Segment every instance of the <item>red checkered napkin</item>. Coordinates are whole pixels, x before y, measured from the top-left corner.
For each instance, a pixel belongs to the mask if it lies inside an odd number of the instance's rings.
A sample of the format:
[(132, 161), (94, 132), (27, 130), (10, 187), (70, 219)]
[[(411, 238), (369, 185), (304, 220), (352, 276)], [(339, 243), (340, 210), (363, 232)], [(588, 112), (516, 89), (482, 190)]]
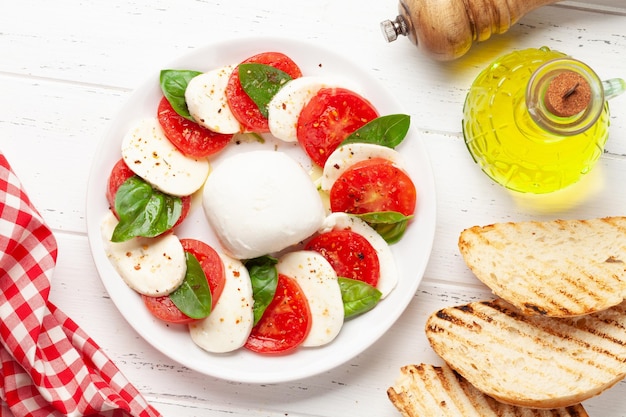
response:
[(56, 263), (57, 251), (56, 240), (26, 195), (4, 156), (0, 153), (0, 399), (0, 416), (82, 416), (89, 415), (113, 417), (132, 416), (151, 417), (160, 415), (127, 380), (115, 365), (92, 339), (68, 317), (48, 301), (52, 277)]

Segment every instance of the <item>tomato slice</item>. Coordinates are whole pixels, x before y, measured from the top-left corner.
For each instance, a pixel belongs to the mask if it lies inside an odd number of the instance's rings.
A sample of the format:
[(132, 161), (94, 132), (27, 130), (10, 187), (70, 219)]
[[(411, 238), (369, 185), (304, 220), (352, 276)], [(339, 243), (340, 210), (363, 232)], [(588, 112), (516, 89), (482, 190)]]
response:
[(366, 238), (359, 234), (350, 230), (334, 230), (317, 235), (306, 244), (306, 249), (315, 251), (321, 254), (332, 266), (338, 276), (348, 278), (359, 280), (376, 287), (380, 276), (380, 266), (378, 256), (375, 249)]
[(187, 324), (198, 320), (199, 319), (194, 319), (184, 314), (174, 303), (169, 296), (152, 297), (141, 294), (141, 297), (146, 307), (151, 314), (158, 319), (168, 323), (177, 324)]
[(261, 319), (253, 329), (245, 345), (246, 348), (257, 353), (272, 354), (286, 353), (294, 349), (302, 343), (310, 331), (312, 320), (308, 302), (297, 282), (292, 278), (279, 274), (276, 292), (274, 298), (265, 311)]
[(179, 115), (172, 107), (167, 98), (163, 97), (158, 105), (157, 118), (160, 125), (163, 129), (165, 135), (180, 152), (187, 156), (194, 158), (201, 158), (210, 156), (220, 151), (230, 143), (233, 135), (217, 133)]
[(413, 214), (416, 205), (417, 193), (414, 184), (408, 175), (401, 169), (393, 165), (390, 161), (380, 158), (374, 158), (369, 160), (361, 161), (348, 168), (335, 182), (330, 191), (330, 206), (332, 212), (345, 212), (355, 214), (361, 214), (374, 212), (391, 211), (399, 212), (407, 216)]
[[(129, 168), (123, 159), (120, 159), (113, 167), (108, 180), (106, 193), (106, 197), (109, 204), (109, 207), (117, 217), (117, 213), (115, 213), (115, 196), (120, 186), (129, 178), (135, 175), (133, 171)], [(183, 221), (189, 213), (191, 205), (191, 196), (181, 197), (182, 207), (181, 215), (177, 222), (173, 227), (175, 227)]]
[[(229, 79), (226, 89), (226, 94), (227, 102), (234, 116), (240, 123), (246, 131), (261, 133), (269, 132), (268, 119), (261, 113), (256, 104), (244, 91), (239, 79), (238, 68), (235, 68)], [(302, 76), (301, 70), (293, 60), (283, 53), (277, 52), (264, 52), (245, 59), (242, 63), (257, 63), (271, 66), (285, 72), (290, 75), (292, 79), (297, 78)]]
[[(181, 239), (180, 241), (185, 251), (194, 255), (199, 262), (207, 278), (212, 297), (212, 308), (214, 308), (224, 288), (225, 282), (225, 274), (223, 264), (218, 254), (212, 247), (201, 241), (193, 239)], [(173, 302), (169, 296), (153, 297), (142, 295), (143, 302), (151, 313), (159, 319), (169, 323), (180, 324), (184, 324), (192, 322), (196, 320), (185, 315)]]
[(113, 167), (109, 176), (106, 193), (106, 197), (110, 207), (110, 209), (114, 211), (115, 205), (115, 196), (120, 186), (128, 179), (135, 175), (133, 171), (129, 168), (123, 159), (119, 159)]
[(378, 113), (369, 101), (352, 91), (344, 88), (322, 88), (304, 107), (299, 116), (297, 124), (297, 136), (300, 144), (313, 162), (322, 167), (329, 156), (345, 138), (368, 122), (378, 117)]
[(225, 274), (223, 262), (215, 249), (209, 245), (199, 240), (187, 238), (180, 239), (184, 250), (194, 255), (199, 262), (207, 278), (212, 297), (212, 306), (214, 308), (221, 295), (225, 285)]

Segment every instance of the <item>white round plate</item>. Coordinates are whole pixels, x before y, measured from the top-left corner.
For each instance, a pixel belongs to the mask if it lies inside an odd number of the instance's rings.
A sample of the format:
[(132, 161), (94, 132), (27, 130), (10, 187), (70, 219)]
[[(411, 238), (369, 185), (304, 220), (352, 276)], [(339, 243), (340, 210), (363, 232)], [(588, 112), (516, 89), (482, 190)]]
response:
[[(143, 117), (155, 116), (161, 94), (158, 69), (151, 74), (148, 81), (133, 93), (104, 137), (94, 160), (89, 179), (87, 201), (88, 236), (93, 257), (101, 279), (115, 305), (133, 328), (149, 343), (171, 359), (189, 368), (210, 376), (232, 381), (252, 383), (276, 383), (296, 380), (316, 375), (346, 363), (377, 341), (398, 319), (414, 296), (424, 273), (433, 243), (436, 217), (436, 201), (434, 183), (430, 162), (423, 144), (415, 129), (411, 129), (403, 143), (397, 148), (405, 157), (408, 164), (407, 170), (416, 186), (418, 195), (416, 214), (402, 240), (391, 247), (400, 275), (397, 287), (371, 311), (347, 322), (336, 339), (328, 345), (317, 348), (300, 348), (292, 353), (281, 356), (267, 356), (253, 353), (243, 348), (229, 354), (211, 354), (196, 346), (183, 325), (167, 325), (153, 318), (144, 306), (139, 296), (124, 283), (106, 257), (100, 231), (100, 224), (108, 210), (105, 193), (108, 176), (115, 162), (121, 158), (121, 140), (133, 122)], [(338, 55), (311, 44), (285, 39), (256, 38), (226, 41), (203, 47), (171, 62), (167, 68), (205, 71), (228, 64), (236, 64), (250, 56), (264, 51), (278, 51), (287, 54), (298, 64), (304, 75), (324, 75), (344, 78), (377, 107), (380, 115), (406, 113), (392, 95), (375, 79), (360, 67)], [(220, 250), (219, 244), (206, 222), (199, 198), (194, 198), (190, 215), (176, 231), (178, 237), (200, 239)], [(253, 142), (232, 144), (210, 161), (215, 167), (225, 156), (248, 149), (274, 146), (310, 166), (310, 162), (296, 144), (289, 144), (269, 139), (264, 144)]]

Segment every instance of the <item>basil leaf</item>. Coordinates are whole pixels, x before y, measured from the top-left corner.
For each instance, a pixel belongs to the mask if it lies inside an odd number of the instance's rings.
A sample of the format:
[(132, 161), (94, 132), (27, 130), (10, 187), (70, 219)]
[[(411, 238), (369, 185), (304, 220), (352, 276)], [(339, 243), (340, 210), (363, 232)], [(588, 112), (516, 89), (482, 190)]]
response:
[(278, 274), (276, 268), (277, 259), (269, 256), (263, 256), (257, 258), (251, 259), (244, 262), (250, 276), (253, 292), (254, 306), (253, 304), (254, 321), (254, 325), (256, 325), (273, 299), (275, 294), (278, 281)]
[(169, 102), (176, 113), (185, 118), (193, 121), (193, 119), (189, 112), (185, 99), (185, 91), (190, 80), (196, 76), (201, 74), (201, 72), (188, 70), (162, 70), (160, 73), (160, 84), (162, 92)]
[(371, 143), (385, 146), (390, 148), (394, 148), (402, 142), (407, 135), (410, 124), (410, 116), (403, 114), (394, 114), (390, 115), (382, 116), (372, 120), (355, 131), (344, 140), (341, 145), (360, 142)]
[(407, 227), (408, 221), (414, 216), (406, 216), (401, 213), (392, 211), (388, 211), (384, 212), (374, 212), (355, 215), (365, 221), (383, 237), (387, 244), (393, 244), (398, 242), (402, 238)]
[(208, 283), (207, 278), (199, 262), (195, 256), (189, 252), (185, 252), (187, 269), (184, 280), (180, 286), (173, 292), (169, 296), (175, 305), (186, 315), (195, 319), (201, 319), (207, 317), (211, 313), (212, 303), (212, 295)]
[(243, 63), (238, 66), (239, 78), (242, 88), (258, 107), (262, 115), (267, 118), (268, 116), (268, 107), (269, 103), (274, 96), (282, 87), (286, 83), (292, 79), (290, 75), (283, 71), (269, 65), (254, 63)]
[(374, 308), (380, 300), (382, 293), (374, 287), (364, 282), (357, 280), (343, 277), (339, 277), (338, 281), (344, 306), (344, 320), (351, 318), (364, 313)]
[(155, 237), (168, 230), (174, 226), (182, 214), (182, 202), (180, 198), (165, 194), (155, 189), (149, 184), (137, 176), (133, 176), (127, 180), (118, 188), (115, 198), (115, 210), (119, 217), (119, 222), (114, 230), (111, 240), (115, 242), (123, 242), (138, 236), (147, 237)]

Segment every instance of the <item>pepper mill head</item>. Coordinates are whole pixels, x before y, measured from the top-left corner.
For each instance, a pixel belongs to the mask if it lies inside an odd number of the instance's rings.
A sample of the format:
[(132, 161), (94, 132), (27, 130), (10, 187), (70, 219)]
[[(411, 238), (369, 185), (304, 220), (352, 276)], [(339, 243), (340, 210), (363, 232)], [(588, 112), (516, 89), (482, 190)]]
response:
[(380, 25), (382, 32), (384, 37), (387, 42), (392, 42), (396, 40), (400, 36), (406, 36), (408, 33), (408, 29), (406, 21), (402, 15), (398, 15), (393, 21), (389, 20), (382, 21)]

